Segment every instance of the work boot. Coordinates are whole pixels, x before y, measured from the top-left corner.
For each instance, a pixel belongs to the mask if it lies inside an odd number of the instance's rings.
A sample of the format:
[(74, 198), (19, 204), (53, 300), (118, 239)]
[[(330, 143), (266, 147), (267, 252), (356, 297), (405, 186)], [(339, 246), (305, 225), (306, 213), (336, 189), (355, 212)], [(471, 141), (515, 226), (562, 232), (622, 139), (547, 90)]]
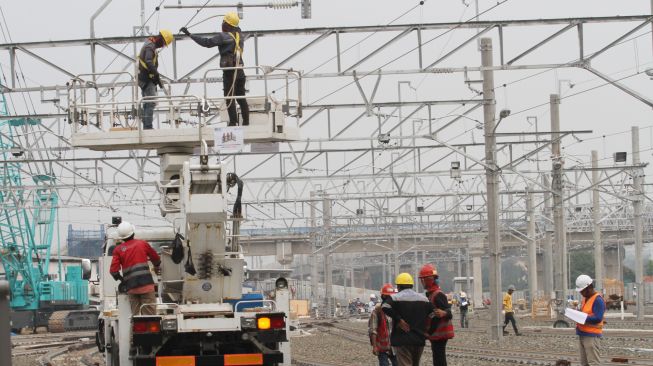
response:
[(520, 332), (518, 332), (514, 335), (518, 336), (522, 336), (523, 334)]

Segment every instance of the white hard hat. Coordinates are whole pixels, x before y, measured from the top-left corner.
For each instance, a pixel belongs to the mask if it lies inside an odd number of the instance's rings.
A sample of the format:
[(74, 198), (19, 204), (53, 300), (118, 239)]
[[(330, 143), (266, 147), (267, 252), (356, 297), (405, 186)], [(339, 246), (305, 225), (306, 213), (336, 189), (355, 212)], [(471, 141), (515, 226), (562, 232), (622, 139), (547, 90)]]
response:
[(580, 292), (593, 283), (593, 281), (591, 277), (587, 275), (583, 274), (577, 277), (576, 282), (576, 291)]
[(460, 295), (460, 296), (464, 298), (464, 297), (468, 297), (467, 296), (465, 292), (461, 292)]
[(124, 221), (118, 225), (118, 230), (117, 228), (119, 240), (120, 239), (125, 239), (133, 235), (134, 233), (134, 226), (128, 222)]
[(374, 294), (370, 294), (370, 298), (375, 299), (376, 297), (376, 295)]

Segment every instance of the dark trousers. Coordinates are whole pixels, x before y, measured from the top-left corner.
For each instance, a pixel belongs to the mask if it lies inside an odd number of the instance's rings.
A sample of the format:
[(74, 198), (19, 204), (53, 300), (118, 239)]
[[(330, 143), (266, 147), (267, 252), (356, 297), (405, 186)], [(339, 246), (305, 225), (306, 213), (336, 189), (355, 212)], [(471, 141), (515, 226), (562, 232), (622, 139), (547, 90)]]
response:
[(461, 328), (466, 328), (468, 327), (468, 323), (467, 314), (468, 310), (464, 309), (466, 310), (461, 310)]
[(512, 324), (512, 326), (516, 335), (517, 334), (519, 333), (516, 325), (516, 321), (514, 317), (514, 312), (506, 312), (505, 314), (505, 318), (503, 328), (504, 333), (509, 322), (513, 323)]
[(421, 357), (423, 350), (424, 346), (415, 346), (410, 345), (406, 346), (400, 346), (396, 347), (396, 355), (399, 366), (419, 366)]
[[(154, 111), (156, 104), (155, 102), (144, 102), (142, 105), (142, 119), (143, 129), (153, 129), (153, 117)], [(153, 96), (157, 96), (157, 87), (152, 81), (148, 81), (141, 84), (141, 92), (143, 97)]]
[(441, 340), (437, 341), (431, 341), (431, 346), (433, 357), (433, 366), (447, 366), (446, 349), (446, 345), (448, 340)]
[[(239, 69), (237, 70), (223, 70), (223, 89), (225, 97), (241, 96), (245, 96), (246, 91), (245, 88), (246, 78), (243, 69)], [(240, 107), (243, 125), (249, 125), (249, 107), (246, 98), (238, 98), (236, 99), (227, 99), (226, 102), (228, 107), (229, 121), (229, 126), (234, 126), (238, 125), (238, 116), (237, 114), (236, 101)], [(234, 81), (234, 73), (236, 74)]]
[(397, 360), (395, 355), (389, 353), (381, 352), (378, 355), (379, 366), (397, 366)]

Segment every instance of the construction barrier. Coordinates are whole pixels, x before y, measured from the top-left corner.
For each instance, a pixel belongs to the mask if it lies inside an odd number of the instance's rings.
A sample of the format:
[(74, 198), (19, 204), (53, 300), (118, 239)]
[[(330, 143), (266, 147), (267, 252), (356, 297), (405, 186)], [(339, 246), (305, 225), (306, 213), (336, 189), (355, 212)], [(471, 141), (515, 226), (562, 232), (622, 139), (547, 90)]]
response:
[(532, 319), (548, 320), (552, 318), (552, 309), (550, 303), (550, 299), (543, 297), (539, 297), (534, 299), (533, 299), (531, 307), (531, 315)]
[(290, 300), (290, 312), (291, 318), (296, 319), (294, 318), (309, 316), (310, 307), (309, 304), (309, 300)]

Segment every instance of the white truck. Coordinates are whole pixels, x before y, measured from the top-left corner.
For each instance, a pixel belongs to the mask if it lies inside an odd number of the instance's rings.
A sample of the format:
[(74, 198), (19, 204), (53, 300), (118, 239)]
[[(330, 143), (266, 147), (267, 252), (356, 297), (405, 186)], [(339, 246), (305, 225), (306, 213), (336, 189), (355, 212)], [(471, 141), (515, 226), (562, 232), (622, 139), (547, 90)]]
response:
[[(119, 284), (109, 274), (112, 250), (118, 242), (115, 227), (108, 228), (104, 255), (100, 260), (100, 279), (102, 295), (101, 311), (96, 340), (99, 350), (105, 354), (107, 366), (290, 365), (290, 350), (288, 336), (289, 292), (286, 279), (277, 279), (274, 301), (242, 293), (245, 263), (242, 251), (237, 244), (237, 232), (227, 233), (239, 219), (227, 218), (226, 175), (220, 164), (192, 164), (186, 160), (183, 164), (181, 180), (164, 186), (163, 191), (168, 193), (168, 203), (175, 201), (174, 195), (179, 189), (180, 219), (186, 229), (183, 243), (184, 259), (176, 264), (171, 257), (172, 243), (179, 228), (137, 229), (135, 237), (149, 242), (162, 255), (161, 273), (158, 277), (158, 300), (155, 305), (155, 315), (131, 314), (128, 295), (119, 292)], [(191, 263), (195, 271), (190, 270)]]
[[(239, 243), (240, 211), (229, 217), (227, 187), (237, 183), (231, 178), (229, 182), (222, 162), (209, 163), (208, 147), (219, 144), (220, 128), (210, 125), (208, 121), (225, 112), (226, 99), (222, 96), (212, 97), (207, 86), (211, 80), (205, 76), (204, 95), (172, 95), (168, 88), (165, 96), (138, 98), (135, 83), (129, 74), (115, 73), (116, 78), (127, 75), (132, 90), (126, 98), (120, 99), (118, 84), (103, 85), (87, 81), (103, 76), (99, 74), (77, 76), (69, 85), (69, 119), (73, 126), (72, 145), (97, 151), (115, 151), (155, 149), (160, 158), (160, 179), (158, 183), (161, 213), (172, 225), (168, 228), (136, 228), (135, 237), (150, 242), (162, 256), (161, 275), (155, 275), (158, 296), (153, 315), (132, 314), (128, 295), (119, 291), (119, 285), (109, 273), (113, 247), (119, 243), (115, 225), (108, 228), (104, 255), (100, 259), (101, 306), (96, 338), (99, 351), (103, 353), (108, 366), (290, 365), (290, 344), (288, 340), (290, 295), (286, 279), (277, 279), (274, 301), (242, 294), (245, 260)], [(298, 124), (290, 122), (286, 117), (301, 117), (301, 75), (295, 71), (262, 67), (263, 95), (247, 97), (250, 103), (250, 126), (240, 127), (244, 142), (268, 142), (292, 140), (298, 138)], [(157, 102), (155, 113), (162, 121), (154, 130), (143, 130), (140, 121), (140, 105), (145, 102)], [(296, 88), (297, 98), (278, 101), (271, 95), (275, 85), (268, 85), (269, 80)], [(171, 247), (177, 233), (183, 235), (183, 260), (173, 261)], [(193, 154), (200, 147), (199, 160)]]

